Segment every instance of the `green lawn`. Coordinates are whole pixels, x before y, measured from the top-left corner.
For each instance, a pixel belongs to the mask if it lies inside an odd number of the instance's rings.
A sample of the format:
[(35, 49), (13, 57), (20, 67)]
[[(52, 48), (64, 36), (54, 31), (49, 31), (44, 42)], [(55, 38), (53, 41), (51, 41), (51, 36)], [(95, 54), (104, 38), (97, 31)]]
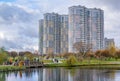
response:
[[(94, 66), (103, 67), (101, 66), (106, 67), (107, 66), (113, 68), (111, 67), (119, 67), (120, 69), (120, 60), (119, 59), (116, 61), (114, 60), (112, 61), (113, 60), (109, 61), (101, 60), (93, 59), (91, 60), (83, 60), (82, 62), (78, 62), (71, 65), (68, 65), (65, 60), (61, 62), (64, 62), (62, 63), (53, 63), (52, 61), (48, 62), (47, 60), (47, 64), (44, 65), (47, 67), (61, 67), (74, 66)], [(116, 66), (114, 66), (114, 65), (115, 65)]]
[(22, 70), (26, 68), (24, 67), (15, 66), (5, 65), (0, 65), (0, 71), (11, 71)]

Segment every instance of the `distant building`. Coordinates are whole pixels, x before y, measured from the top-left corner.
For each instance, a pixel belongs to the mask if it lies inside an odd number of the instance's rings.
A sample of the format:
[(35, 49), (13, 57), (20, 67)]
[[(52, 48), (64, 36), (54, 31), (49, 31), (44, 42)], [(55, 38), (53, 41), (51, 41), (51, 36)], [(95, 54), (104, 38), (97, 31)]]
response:
[(102, 49), (104, 49), (104, 14), (103, 10), (94, 8), (87, 8), (83, 6), (71, 6), (70, 8), (69, 6), (69, 11), (68, 15), (60, 15), (56, 13), (45, 13), (44, 15), (44, 19), (40, 20), (39, 23), (39, 42), (39, 48), (40, 54), (48, 54), (52, 53), (56, 54), (70, 52), (74, 52), (76, 51), (74, 47), (72, 46), (77, 42), (82, 42), (86, 45), (88, 44), (92, 45), (92, 50), (94, 51)]
[[(68, 41), (67, 43), (68, 39), (68, 16), (66, 15), (60, 15), (56, 13), (48, 13), (44, 14), (43, 24), (42, 21), (38, 23), (40, 23), (39, 27), (40, 26), (41, 26), (40, 29), (41, 32), (43, 33), (39, 33), (43, 36), (40, 37), (40, 45), (42, 45), (38, 48), (41, 49), (40, 52), (42, 54), (50, 54), (48, 53), (57, 54), (67, 52), (68, 52)], [(42, 23), (43, 25), (40, 24)]]
[(94, 8), (90, 8), (89, 10), (88, 8), (88, 16), (89, 14), (88, 18), (88, 22), (89, 26), (87, 27), (89, 27), (87, 32), (89, 32), (88, 35), (88, 43), (91, 43), (92, 44), (92, 48), (94, 51), (102, 49), (104, 49), (104, 14), (103, 10)]
[(61, 49), (60, 53), (67, 53), (68, 51), (68, 15), (60, 15), (61, 25), (61, 39), (60, 37), (61, 43), (61, 44), (60, 48), (61, 46), (60, 50)]
[(42, 18), (40, 21), (39, 19), (39, 53), (42, 54), (43, 52), (43, 32), (44, 22)]
[(102, 49), (103, 49), (104, 45), (103, 46), (104, 38), (104, 15), (103, 10), (94, 8), (87, 8), (83, 6), (71, 6), (73, 7), (69, 7), (69, 31), (68, 35), (69, 39), (68, 38), (69, 44), (69, 52), (74, 52), (75, 50), (75, 48), (73, 48), (74, 43), (78, 42), (82, 42), (86, 44), (92, 44), (92, 50), (97, 51), (95, 50)]
[(115, 46), (115, 44), (114, 39), (110, 39), (106, 38), (104, 40), (104, 48), (106, 49), (110, 47), (111, 46)]
[(80, 41), (85, 43), (86, 45), (87, 43), (87, 39), (88, 31), (87, 33), (88, 25), (88, 19), (87, 15), (88, 11), (87, 13), (87, 8), (83, 6), (71, 6), (73, 7), (69, 7), (69, 28), (68, 33), (69, 31), (68, 35), (69, 47), (69, 52), (75, 52), (75, 48), (73, 47), (74, 43), (79, 42), (80, 42)]

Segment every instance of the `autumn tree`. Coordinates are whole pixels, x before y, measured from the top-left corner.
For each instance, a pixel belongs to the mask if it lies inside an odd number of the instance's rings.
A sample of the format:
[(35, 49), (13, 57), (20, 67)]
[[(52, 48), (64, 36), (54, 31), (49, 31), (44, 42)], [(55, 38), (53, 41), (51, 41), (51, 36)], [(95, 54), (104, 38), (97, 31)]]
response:
[(101, 52), (101, 56), (106, 57), (112, 57), (114, 55), (110, 54), (109, 50), (105, 49), (107, 50), (102, 50)]
[(10, 54), (9, 55), (14, 58), (19, 55), (17, 53), (16, 51), (12, 51), (8, 53)]
[(77, 60), (75, 56), (74, 55), (70, 55), (67, 60), (67, 64), (70, 65), (70, 66), (75, 64), (76, 62), (77, 64)]
[(102, 50), (101, 52), (101, 50), (97, 50), (95, 53), (96, 58), (100, 58)]
[(23, 57), (25, 54), (24, 52), (19, 52), (19, 56)]
[(76, 42), (73, 46), (74, 49), (75, 47), (76, 51), (81, 55), (79, 56), (85, 57), (87, 53), (88, 54), (91, 50), (92, 48), (92, 44), (86, 44), (83, 42)]
[(110, 54), (113, 56), (115, 56), (116, 50), (116, 49), (115, 45), (110, 45), (108, 49)]
[(120, 58), (120, 50), (117, 50), (116, 53), (117, 58)]
[(33, 60), (34, 56), (31, 52), (27, 51), (23, 53), (26, 55), (23, 56), (27, 57), (31, 62)]
[(54, 58), (53, 48), (52, 50), (52, 48), (48, 48), (47, 53), (47, 57), (50, 58)]

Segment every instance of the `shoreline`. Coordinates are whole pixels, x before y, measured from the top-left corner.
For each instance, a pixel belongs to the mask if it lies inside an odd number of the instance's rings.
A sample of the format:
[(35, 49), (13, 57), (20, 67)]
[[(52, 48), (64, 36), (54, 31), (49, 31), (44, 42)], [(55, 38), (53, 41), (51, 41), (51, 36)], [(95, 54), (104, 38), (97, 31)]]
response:
[(57, 65), (53, 64), (48, 64), (44, 66), (45, 68), (56, 67), (69, 67), (67, 68), (75, 67), (79, 67), (81, 69), (120, 69), (120, 64), (80, 64), (70, 65), (56, 64)]
[(22, 67), (9, 65), (0, 65), (0, 72), (12, 71), (16, 71), (25, 70), (26, 68), (27, 67)]
[(8, 66), (0, 65), (0, 72), (13, 71), (17, 71), (24, 70), (32, 68), (58, 68), (56, 67), (60, 68), (59, 67), (71, 68), (75, 67), (73, 68), (86, 69), (120, 69), (120, 64), (81, 64), (67, 65), (63, 63), (59, 64), (54, 63), (56, 64), (46, 64), (42, 67), (26, 67), (22, 66), (24, 67), (14, 66)]

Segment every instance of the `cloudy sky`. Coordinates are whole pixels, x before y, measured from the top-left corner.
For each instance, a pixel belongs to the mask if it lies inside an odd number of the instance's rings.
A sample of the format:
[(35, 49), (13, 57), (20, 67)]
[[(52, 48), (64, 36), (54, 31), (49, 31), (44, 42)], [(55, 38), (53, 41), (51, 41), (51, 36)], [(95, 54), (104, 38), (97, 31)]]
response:
[(67, 14), (68, 10), (68, 7), (75, 5), (80, 5), (85, 6), (89, 8), (100, 8), (104, 10), (104, 14), (105, 32), (105, 37), (112, 38), (114, 38), (116, 43), (117, 47), (120, 47), (120, 25), (119, 21), (120, 17), (120, 4), (119, 6), (120, 0), (0, 0), (0, 47), (4, 47), (8, 50), (14, 50), (18, 51), (23, 50), (38, 50), (38, 20), (42, 18), (43, 18), (43, 14), (47, 12), (54, 12), (62, 14)]

